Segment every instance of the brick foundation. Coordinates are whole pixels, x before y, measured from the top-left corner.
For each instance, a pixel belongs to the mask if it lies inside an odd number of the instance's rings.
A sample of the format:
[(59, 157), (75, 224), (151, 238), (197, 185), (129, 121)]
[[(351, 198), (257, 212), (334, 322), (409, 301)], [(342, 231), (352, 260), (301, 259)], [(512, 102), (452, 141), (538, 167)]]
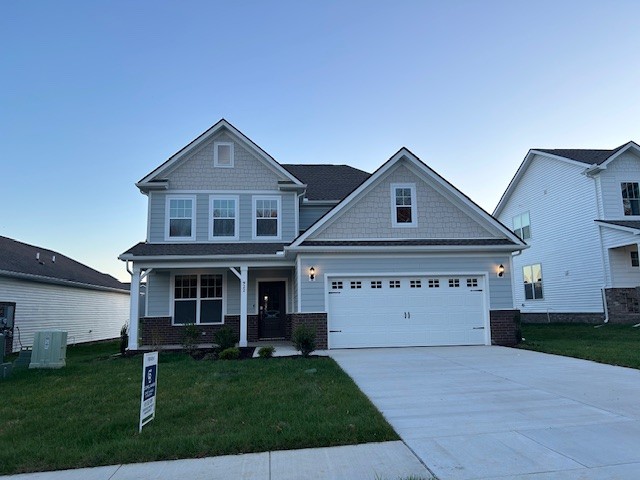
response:
[(316, 348), (319, 350), (323, 350), (327, 349), (327, 313), (295, 313), (289, 315), (291, 319), (289, 335), (287, 338), (291, 338), (291, 333), (300, 325), (307, 325), (314, 329), (316, 333)]
[(599, 324), (604, 322), (604, 314), (600, 313), (582, 313), (578, 312), (556, 313), (550, 313), (549, 314), (545, 313), (521, 313), (521, 319), (522, 323), (533, 323), (537, 324), (544, 323), (578, 323)]
[(513, 346), (520, 342), (519, 310), (490, 310), (490, 322), (492, 345)]
[(605, 293), (609, 316), (609, 322), (623, 324), (633, 324), (640, 323), (640, 287), (634, 288), (615, 288), (605, 289)]
[[(143, 317), (140, 325), (141, 337), (140, 346), (182, 345), (184, 340), (185, 326), (171, 324), (171, 317)], [(225, 317), (225, 323), (221, 325), (196, 325), (201, 334), (201, 343), (214, 343), (214, 333), (225, 327), (230, 328), (239, 339), (240, 319), (239, 315), (229, 315)], [(257, 322), (256, 324), (256, 333), (257, 331)]]

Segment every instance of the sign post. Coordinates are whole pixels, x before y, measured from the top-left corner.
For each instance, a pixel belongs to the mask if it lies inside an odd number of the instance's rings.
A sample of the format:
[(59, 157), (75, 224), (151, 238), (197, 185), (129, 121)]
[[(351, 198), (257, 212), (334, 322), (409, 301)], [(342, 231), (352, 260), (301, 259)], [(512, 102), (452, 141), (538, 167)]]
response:
[(143, 371), (140, 414), (139, 433), (145, 425), (155, 418), (155, 412), (157, 388), (157, 378), (158, 352), (144, 353), (143, 367)]

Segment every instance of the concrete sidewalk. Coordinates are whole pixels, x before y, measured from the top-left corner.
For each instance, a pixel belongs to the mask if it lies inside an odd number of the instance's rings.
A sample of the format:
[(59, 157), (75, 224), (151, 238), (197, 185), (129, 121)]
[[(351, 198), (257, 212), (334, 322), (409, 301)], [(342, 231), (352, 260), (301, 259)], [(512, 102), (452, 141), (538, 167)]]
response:
[(329, 480), (349, 479), (366, 480), (396, 480), (411, 476), (422, 479), (432, 478), (425, 467), (402, 441), (332, 447), (292, 450), (204, 458), (119, 465), (7, 476), (0, 476), (2, 480), (182, 480), (296, 480), (300, 479)]

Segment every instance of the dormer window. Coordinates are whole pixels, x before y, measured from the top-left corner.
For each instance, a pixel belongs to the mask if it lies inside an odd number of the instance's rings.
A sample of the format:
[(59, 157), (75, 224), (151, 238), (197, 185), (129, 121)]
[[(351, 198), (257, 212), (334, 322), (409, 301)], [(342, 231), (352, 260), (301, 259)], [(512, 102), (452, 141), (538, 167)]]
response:
[(225, 168), (232, 168), (234, 165), (234, 146), (233, 142), (214, 142), (214, 167)]
[(195, 240), (195, 227), (194, 223), (195, 217), (195, 196), (169, 196), (167, 199), (166, 209), (167, 213), (165, 235), (165, 240)]
[(392, 222), (393, 227), (417, 227), (416, 197), (416, 191), (415, 184), (391, 184)]
[(636, 216), (640, 215), (640, 191), (638, 182), (622, 182), (621, 186), (624, 214), (626, 216)]

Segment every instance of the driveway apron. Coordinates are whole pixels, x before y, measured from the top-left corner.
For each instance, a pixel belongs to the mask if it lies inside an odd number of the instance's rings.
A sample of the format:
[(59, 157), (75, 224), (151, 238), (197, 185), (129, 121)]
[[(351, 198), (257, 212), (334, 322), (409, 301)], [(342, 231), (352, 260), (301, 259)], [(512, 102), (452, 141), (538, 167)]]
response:
[(333, 357), (380, 410), (404, 441), (441, 480), (514, 478), (531, 480), (572, 479), (581, 480), (624, 479), (635, 480), (640, 478), (640, 371), (564, 357), (508, 348), (480, 346), (342, 350), (330, 351)]

